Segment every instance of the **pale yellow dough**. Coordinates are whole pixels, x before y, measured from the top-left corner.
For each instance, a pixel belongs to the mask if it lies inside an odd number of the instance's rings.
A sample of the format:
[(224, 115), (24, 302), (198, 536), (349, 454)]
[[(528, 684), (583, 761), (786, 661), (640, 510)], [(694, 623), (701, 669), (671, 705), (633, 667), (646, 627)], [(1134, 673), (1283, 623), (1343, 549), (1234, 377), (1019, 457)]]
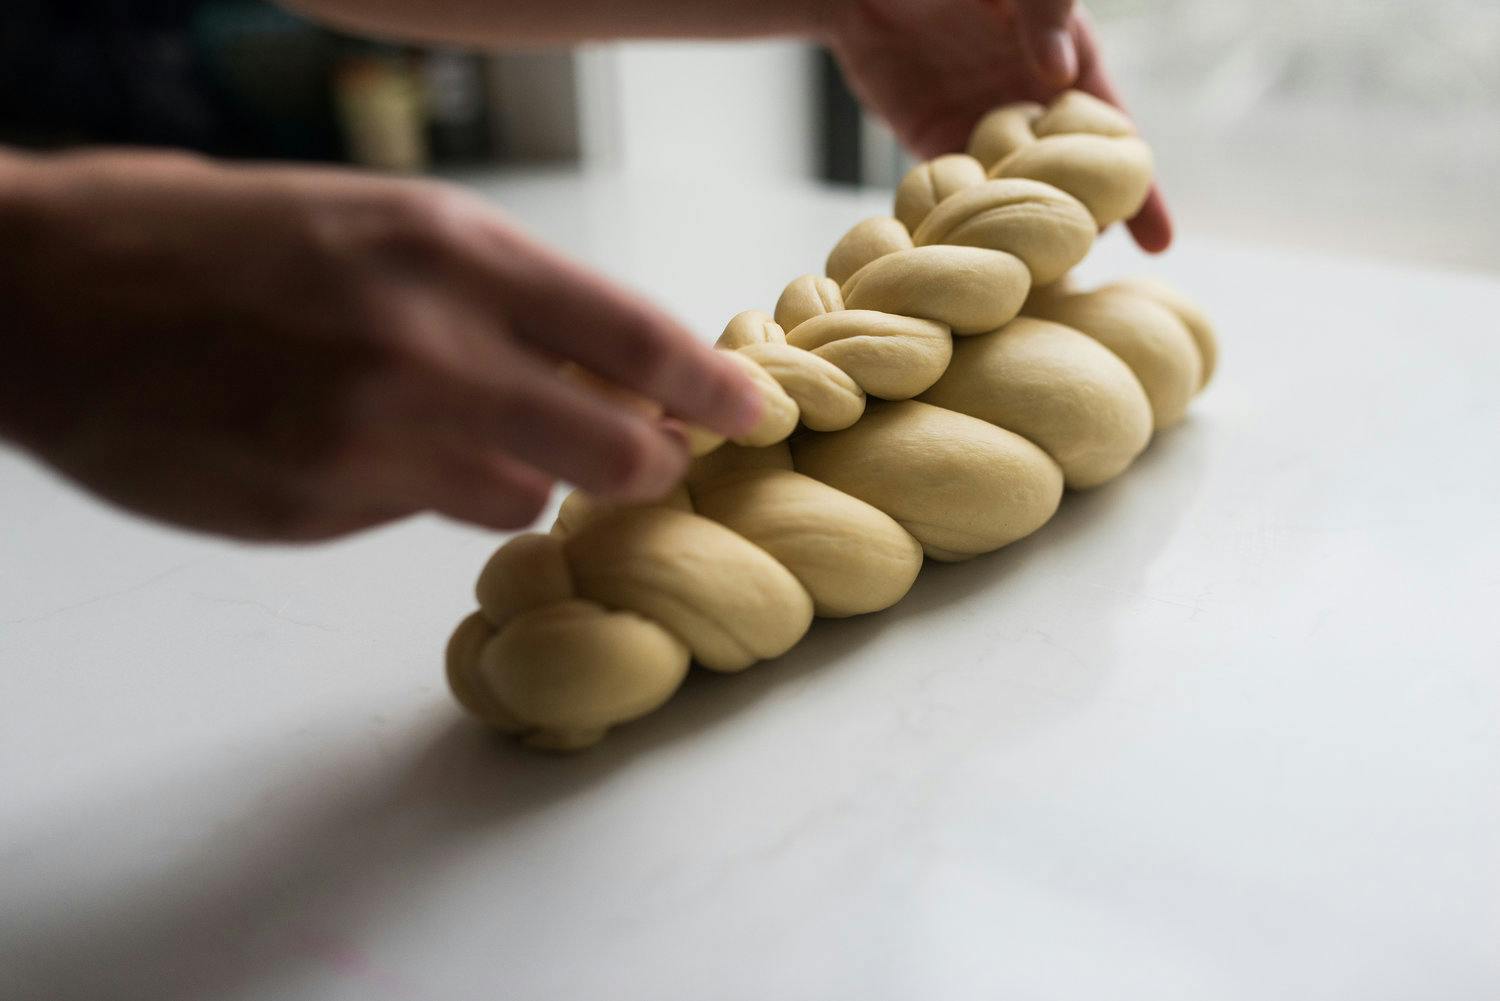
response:
[(793, 444), (794, 465), (803, 472), (887, 512), (934, 558), (950, 562), (997, 549), (1036, 530), (1054, 514), (1063, 490), (1062, 472), (1043, 450), (1019, 435), (979, 419), (913, 400), (874, 407), (857, 425), (840, 433), (800, 436)]
[(1156, 429), (1165, 429), (1181, 420), (1191, 399), (1203, 384), (1204, 359), (1190, 331), (1178, 314), (1157, 299), (1121, 288), (1105, 288), (1090, 292), (1037, 296), (1026, 307), (1031, 315), (1068, 325), (1096, 339), (1125, 362), (1137, 377), (1150, 401)]
[(1021, 317), (1001, 329), (956, 344), (954, 361), (941, 379), (920, 398), (926, 402), (1007, 428), (1038, 444), (1061, 468), (1069, 488), (1082, 489), (1102, 484), (1122, 472), (1146, 446), (1153, 430), (1151, 405), (1139, 381), (1121, 359), (1094, 339), (1063, 325)]
[[(754, 542), (790, 570), (812, 597), (815, 614), (826, 617), (842, 617), (875, 611), (895, 603), (908, 591), (921, 567), (921, 546), (895, 519), (850, 494), (791, 469), (752, 469), (721, 475), (692, 490), (698, 512)], [(827, 524), (836, 517), (847, 529), (838, 533), (828, 532)]]
[(860, 221), (831, 250), (824, 275), (802, 275), (788, 284), (770, 313), (750, 309), (732, 317), (718, 343), (750, 376), (765, 403), (762, 421), (732, 444), (701, 429), (688, 429), (695, 460), (684, 484), (654, 505), (625, 506), (576, 492), (566, 498), (550, 533), (518, 535), (494, 553), (475, 585), (480, 610), (461, 621), (448, 645), (447, 673), (455, 697), (472, 715), (537, 747), (572, 751), (599, 741), (611, 727), (651, 712), (674, 694), (693, 662), (715, 671), (737, 671), (790, 649), (818, 617), (858, 615), (888, 607), (908, 592), (924, 559), (964, 560), (1027, 536), (1051, 518), (1066, 488), (1090, 489), (1122, 473), (1147, 445), (1154, 430), (1177, 422), (1214, 370), (1218, 349), (1203, 312), (1178, 292), (1153, 281), (1125, 280), (1092, 291), (1076, 289), (1067, 272), (1085, 256), (1098, 229), (1134, 214), (1151, 186), (1151, 155), (1123, 114), (1089, 96), (1069, 91), (1048, 106), (1021, 104), (998, 109), (977, 123), (967, 153), (945, 155), (909, 171), (897, 191), (893, 215)]
[(1136, 214), (1150, 190), (1153, 167), (1150, 149), (1136, 136), (1130, 120), (1108, 104), (1082, 92), (1070, 91), (1059, 97), (1048, 109), (1031, 103), (998, 109), (980, 121), (970, 140), (969, 153), (988, 169), (989, 176), (1001, 178), (1028, 178), (1047, 183), (1066, 192), (1087, 206), (1100, 229)]

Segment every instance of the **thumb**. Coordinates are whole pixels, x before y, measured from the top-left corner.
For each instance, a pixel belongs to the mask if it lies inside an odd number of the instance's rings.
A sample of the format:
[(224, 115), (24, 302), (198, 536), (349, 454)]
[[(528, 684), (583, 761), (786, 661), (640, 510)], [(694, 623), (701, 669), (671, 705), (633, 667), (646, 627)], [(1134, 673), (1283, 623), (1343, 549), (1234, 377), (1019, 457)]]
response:
[(1031, 67), (1041, 82), (1052, 87), (1062, 88), (1072, 85), (1078, 77), (1080, 61), (1068, 25), (1074, 9), (1074, 0), (1012, 0), (1024, 49)]

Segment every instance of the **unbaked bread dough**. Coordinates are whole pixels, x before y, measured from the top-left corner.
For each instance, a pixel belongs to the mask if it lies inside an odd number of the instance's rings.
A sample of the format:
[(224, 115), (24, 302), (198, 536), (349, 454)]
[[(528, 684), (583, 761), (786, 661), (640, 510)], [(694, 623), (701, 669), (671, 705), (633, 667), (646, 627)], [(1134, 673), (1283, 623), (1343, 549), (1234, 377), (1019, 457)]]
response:
[(1150, 190), (1153, 168), (1149, 147), (1135, 135), (1133, 125), (1121, 112), (1097, 98), (1078, 91), (1068, 91), (1046, 108), (1033, 104), (1012, 105), (997, 110), (981, 120), (972, 134), (968, 152), (987, 169), (988, 176), (1000, 178), (1020, 177), (1042, 181), (1070, 193), (1087, 207), (1100, 229), (1136, 214)]
[(693, 662), (713, 671), (736, 671), (789, 650), (817, 617), (849, 616), (884, 609), (906, 595), (926, 558), (964, 560), (1029, 535), (1052, 517), (1065, 490), (1095, 487), (1124, 472), (1157, 429), (1178, 422), (1213, 372), (1217, 355), (1212, 327), (1201, 311), (1178, 292), (1156, 282), (1128, 279), (1091, 291), (1074, 288), (1065, 276), (1087, 253), (1098, 229), (1137, 212), (1151, 184), (1151, 154), (1122, 114), (1091, 96), (1069, 91), (1050, 105), (1018, 104), (998, 109), (978, 122), (966, 153), (942, 156), (913, 168), (898, 187), (893, 216), (865, 219), (836, 243), (821, 275), (802, 275), (788, 284), (770, 313), (750, 309), (732, 317), (717, 344), (749, 373), (766, 404), (759, 424), (731, 443), (701, 429), (689, 429), (695, 459), (685, 483), (655, 505), (621, 505), (575, 492), (565, 499), (551, 532), (519, 534), (493, 554), (475, 585), (479, 610), (461, 621), (447, 648), (448, 679), (457, 699), (471, 714), (536, 746), (571, 751), (599, 741), (610, 727), (651, 712), (674, 694)]

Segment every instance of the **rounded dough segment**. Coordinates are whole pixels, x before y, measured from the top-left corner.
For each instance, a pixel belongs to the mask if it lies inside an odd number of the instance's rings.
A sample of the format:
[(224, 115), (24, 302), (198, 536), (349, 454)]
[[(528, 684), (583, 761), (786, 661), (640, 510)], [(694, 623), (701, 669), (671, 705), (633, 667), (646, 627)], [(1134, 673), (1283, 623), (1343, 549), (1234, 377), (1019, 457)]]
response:
[(1130, 278), (1111, 283), (1104, 288), (1145, 296), (1173, 312), (1184, 324), (1193, 338), (1200, 355), (1202, 368), (1199, 386), (1200, 391), (1210, 380), (1217, 366), (1217, 339), (1211, 322), (1199, 306), (1174, 287), (1150, 278)]
[(941, 244), (981, 247), (1006, 252), (1020, 259), (1027, 266), (1034, 284), (1054, 283), (1085, 257), (1093, 242), (1097, 227), (1087, 208), (1080, 201), (1057, 187), (1025, 178), (989, 180), (962, 190), (939, 203), (912, 235), (917, 246)]
[(994, 329), (1016, 316), (1031, 286), (1030, 272), (1018, 258), (1003, 252), (983, 248), (938, 245), (895, 252), (871, 261), (850, 277), (843, 287), (843, 301), (848, 310), (867, 309), (934, 320), (951, 328), (955, 334), (972, 334)]
[(1044, 106), (1033, 102), (1018, 102), (994, 109), (981, 118), (972, 131), (967, 151), (988, 169), (1016, 150), (1035, 141), (1033, 123), (1045, 113)]
[(736, 314), (729, 320), (715, 344), (718, 348), (728, 351), (736, 351), (753, 344), (768, 343), (786, 343), (784, 329), (768, 314), (761, 310), (749, 309)]
[(914, 400), (873, 406), (858, 424), (844, 431), (804, 436), (791, 443), (796, 469), (872, 505), (892, 517), (921, 543), (927, 555), (940, 560), (959, 560), (996, 549), (1035, 531), (1055, 513), (1064, 487), (1061, 470), (1047, 454), (1025, 438), (981, 420)]
[(790, 344), (826, 359), (850, 376), (868, 394), (887, 399), (905, 399), (923, 391), (939, 378), (951, 360), (953, 340), (946, 325), (921, 318), (863, 309), (849, 309), (815, 317), (800, 324), (789, 336)]
[[(571, 587), (571, 571), (566, 568), (562, 539), (577, 532), (587, 523), (610, 515), (624, 508), (639, 506), (638, 502), (622, 501), (603, 498), (580, 489), (575, 489), (563, 498), (547, 540), (557, 547), (557, 560), (561, 561), (568, 590), (558, 590), (552, 601), (574, 596)], [(535, 587), (537, 582), (548, 579), (552, 569), (529, 560), (519, 559), (518, 546), (528, 535), (521, 535), (507, 543), (499, 552), (512, 557), (505, 564), (505, 573), (524, 579), (527, 587)], [(692, 509), (690, 498), (685, 487), (680, 485), (650, 506), (667, 507), (690, 513)], [(480, 584), (477, 590), (482, 609), (488, 613), (490, 606), (485, 595), (485, 578), (494, 571), (496, 560), (481, 573)]]
[(921, 568), (922, 552), (916, 540), (890, 517), (865, 502), (800, 473), (778, 469), (749, 469), (720, 476), (693, 490), (698, 512), (749, 539), (791, 570), (813, 598), (817, 616), (842, 617), (876, 611), (891, 606), (907, 593)]
[(1133, 217), (1143, 205), (1151, 185), (1153, 166), (1149, 147), (1136, 137), (1108, 137), (1082, 133), (1046, 136), (1016, 150), (992, 168), (991, 175), (997, 177), (1025, 177), (1051, 184), (1073, 195), (1086, 206), (1101, 230), (1116, 222)]
[(914, 232), (932, 210), (946, 199), (967, 187), (983, 183), (986, 179), (985, 166), (968, 154), (946, 154), (917, 165), (907, 172), (898, 186), (895, 197), (894, 215), (909, 230)]
[[(475, 592), (481, 614), (495, 627), (502, 627), (514, 614), (574, 596), (570, 573), (560, 539), (556, 536), (528, 532), (513, 537), (491, 555), (477, 578)], [(565, 532), (589, 519), (601, 506), (597, 500), (580, 491), (575, 491), (563, 500), (553, 531)], [(687, 501), (685, 493), (680, 500)]]
[(679, 687), (689, 667), (689, 651), (683, 643), (662, 627), (634, 613), (608, 610), (590, 601), (568, 600), (522, 612), (482, 647), (475, 670), (480, 686), (523, 725), (528, 744), (555, 749), (577, 749), (597, 742), (609, 727), (645, 715), (663, 704)]
[(898, 220), (890, 217), (872, 217), (859, 222), (844, 235), (831, 251), (826, 261), (825, 272), (830, 279), (842, 285), (858, 270), (873, 260), (898, 251), (912, 249), (913, 243), (907, 228)]
[(786, 286), (775, 307), (775, 322), (785, 331), (791, 331), (802, 322), (815, 316), (844, 309), (838, 282), (828, 278), (808, 274), (795, 279)]
[(1058, 96), (1046, 110), (1032, 122), (1032, 130), (1037, 137), (1071, 133), (1087, 133), (1110, 137), (1132, 136), (1136, 134), (1133, 124), (1123, 112), (1097, 97), (1079, 90), (1069, 90)]
[(1123, 472), (1151, 439), (1153, 413), (1144, 391), (1127, 364), (1100, 343), (1076, 330), (1051, 322), (1021, 317), (995, 332), (961, 340), (955, 346), (955, 356), (943, 378), (922, 396), (921, 401), (984, 420), (1019, 434), (1043, 448), (1061, 468), (1068, 486), (1079, 490), (1100, 484)]
[(628, 610), (660, 623), (688, 645), (695, 660), (712, 670), (735, 671), (785, 652), (808, 630), (813, 614), (812, 599), (788, 569), (758, 547), (723, 526), (699, 516), (665, 508), (630, 508), (590, 523), (564, 542), (578, 595), (609, 608)]
[(1201, 358), (1187, 327), (1172, 312), (1145, 296), (1118, 290), (1101, 289), (1091, 292), (1039, 296), (1027, 305), (1027, 313), (1072, 327), (1094, 338), (1121, 358), (1138, 378), (1151, 404), (1155, 429), (1163, 429), (1181, 420), (1201, 381)]
[(797, 404), (802, 422), (813, 430), (837, 430), (851, 425), (859, 419), (865, 407), (865, 393), (849, 375), (824, 357), (788, 344), (764, 343), (750, 345), (739, 350), (753, 360), (777, 381), (788, 396)]
[(507, 733), (518, 733), (526, 729), (526, 725), (504, 706), (499, 704), (478, 673), (479, 658), (483, 649), (496, 634), (494, 627), (477, 611), (461, 620), (451, 636), (445, 651), (446, 678), (450, 689), (456, 700), (469, 712), (487, 724)]
[(743, 351), (734, 351), (726, 354), (750, 379), (761, 396), (762, 412), (760, 419), (754, 427), (734, 439), (737, 444), (756, 446), (768, 445), (785, 439), (795, 428), (800, 417), (799, 408), (775, 378)]
[(689, 490), (694, 490), (718, 477), (745, 470), (758, 469), (773, 469), (791, 471), (793, 467), (790, 449), (786, 441), (766, 448), (750, 448), (732, 445), (728, 445), (707, 455), (694, 459), (689, 468), (686, 483)]

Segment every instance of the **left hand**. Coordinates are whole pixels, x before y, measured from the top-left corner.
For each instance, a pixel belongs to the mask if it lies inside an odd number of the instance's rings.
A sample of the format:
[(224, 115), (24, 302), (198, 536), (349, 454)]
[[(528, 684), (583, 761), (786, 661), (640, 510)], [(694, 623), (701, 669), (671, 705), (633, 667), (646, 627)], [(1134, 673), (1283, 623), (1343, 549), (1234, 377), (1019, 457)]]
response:
[[(923, 158), (963, 149), (971, 129), (983, 114), (1000, 104), (1024, 100), (1045, 102), (1071, 86), (1119, 106), (1120, 99), (1105, 71), (1087, 12), (1069, 0), (832, 0), (827, 23), (828, 42), (856, 95), (886, 121), (906, 147)], [(1143, 208), (1127, 225), (1139, 246), (1152, 253), (1164, 250), (1172, 240), (1172, 224), (1159, 189), (1153, 186)]]

